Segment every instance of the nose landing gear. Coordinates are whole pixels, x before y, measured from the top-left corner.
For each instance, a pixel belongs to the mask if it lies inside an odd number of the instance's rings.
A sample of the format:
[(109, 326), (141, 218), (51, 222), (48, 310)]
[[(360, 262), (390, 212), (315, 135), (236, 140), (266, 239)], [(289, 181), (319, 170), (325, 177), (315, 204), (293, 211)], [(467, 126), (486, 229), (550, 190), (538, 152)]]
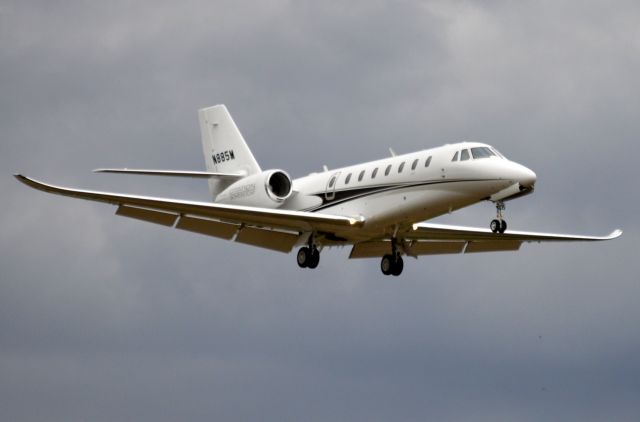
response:
[(503, 212), (506, 208), (503, 201), (498, 201), (494, 204), (496, 205), (496, 210), (497, 218), (491, 221), (490, 228), (493, 233), (504, 233), (507, 228), (507, 222), (503, 218)]

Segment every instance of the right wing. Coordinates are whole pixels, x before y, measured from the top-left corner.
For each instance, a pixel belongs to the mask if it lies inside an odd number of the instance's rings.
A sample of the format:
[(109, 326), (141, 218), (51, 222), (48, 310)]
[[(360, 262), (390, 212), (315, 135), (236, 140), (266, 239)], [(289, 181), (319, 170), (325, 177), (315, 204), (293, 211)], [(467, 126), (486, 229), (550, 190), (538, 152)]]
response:
[(35, 189), (50, 193), (118, 205), (116, 214), (124, 216), (226, 239), (284, 252), (289, 252), (298, 241), (302, 233), (315, 231), (341, 237), (347, 236), (355, 229), (364, 225), (364, 219), (305, 212), (219, 204), (131, 195), (68, 188), (48, 184), (17, 174), (15, 179)]
[[(511, 231), (501, 234), (492, 233), (489, 229), (427, 223), (417, 223), (407, 230), (398, 233), (398, 237), (403, 240), (398, 245), (401, 250), (410, 256), (445, 254), (508, 251), (518, 251), (523, 242), (562, 242), (585, 241), (602, 241), (614, 239), (622, 235), (622, 230), (616, 230), (606, 236), (589, 236), (515, 231)], [(389, 239), (378, 239), (355, 244), (351, 252), (350, 258), (360, 258), (377, 257), (387, 253), (391, 250), (391, 243)]]
[(234, 173), (225, 173), (202, 171), (190, 171), (168, 170), (131, 169), (123, 168), (124, 169), (104, 168), (96, 169), (93, 172), (100, 173), (136, 174), (143, 175), (171, 176), (173, 177), (210, 178), (215, 178), (236, 180), (245, 177), (246, 173), (242, 172)]

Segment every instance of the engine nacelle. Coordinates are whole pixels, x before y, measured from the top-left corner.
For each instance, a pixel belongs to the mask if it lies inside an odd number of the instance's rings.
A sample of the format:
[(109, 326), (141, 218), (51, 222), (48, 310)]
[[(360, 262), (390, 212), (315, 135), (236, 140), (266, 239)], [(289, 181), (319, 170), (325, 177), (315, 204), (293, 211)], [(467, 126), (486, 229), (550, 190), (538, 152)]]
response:
[(248, 176), (234, 183), (228, 187), (217, 196), (215, 202), (219, 203), (268, 208), (279, 208), (291, 194), (292, 190), (292, 181), (288, 174), (282, 170), (268, 170), (261, 173)]

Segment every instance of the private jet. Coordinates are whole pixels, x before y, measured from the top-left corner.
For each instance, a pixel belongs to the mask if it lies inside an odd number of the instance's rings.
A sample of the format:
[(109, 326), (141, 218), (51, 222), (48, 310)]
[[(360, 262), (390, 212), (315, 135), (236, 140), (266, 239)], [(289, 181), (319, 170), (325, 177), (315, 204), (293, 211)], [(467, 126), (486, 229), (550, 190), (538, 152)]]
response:
[[(621, 229), (602, 237), (514, 231), (508, 231), (504, 216), (505, 202), (533, 193), (537, 175), (526, 167), (510, 160), (490, 145), (473, 142), (456, 143), (402, 155), (391, 154), (386, 158), (342, 168), (328, 169), (293, 180), (286, 171), (278, 169), (262, 170), (225, 106), (217, 105), (199, 110), (199, 119), (206, 171), (153, 170), (120, 168), (98, 169), (94, 172), (196, 178), (207, 179), (212, 202), (203, 202), (75, 189), (47, 184), (19, 174), (14, 175), (18, 180), (33, 188), (55, 194), (112, 204), (117, 207), (116, 214), (122, 216), (286, 253), (299, 246), (296, 257), (299, 267), (312, 269), (318, 266), (322, 248), (337, 246), (350, 246), (350, 258), (379, 258), (382, 274), (397, 276), (404, 270), (403, 256), (515, 251), (525, 242), (598, 241), (614, 239), (622, 234)], [(426, 221), (482, 201), (492, 201), (496, 207), (496, 215), (487, 229), (427, 223)]]

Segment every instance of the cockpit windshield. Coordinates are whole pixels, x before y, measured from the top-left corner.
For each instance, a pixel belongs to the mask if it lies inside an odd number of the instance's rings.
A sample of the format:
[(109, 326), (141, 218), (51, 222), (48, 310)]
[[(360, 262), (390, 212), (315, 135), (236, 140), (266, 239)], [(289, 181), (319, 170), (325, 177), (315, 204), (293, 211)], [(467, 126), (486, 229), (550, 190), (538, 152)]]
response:
[(471, 153), (474, 159), (488, 158), (492, 156), (496, 156), (496, 152), (495, 154), (490, 148), (486, 147), (474, 147), (476, 148), (471, 148)]

